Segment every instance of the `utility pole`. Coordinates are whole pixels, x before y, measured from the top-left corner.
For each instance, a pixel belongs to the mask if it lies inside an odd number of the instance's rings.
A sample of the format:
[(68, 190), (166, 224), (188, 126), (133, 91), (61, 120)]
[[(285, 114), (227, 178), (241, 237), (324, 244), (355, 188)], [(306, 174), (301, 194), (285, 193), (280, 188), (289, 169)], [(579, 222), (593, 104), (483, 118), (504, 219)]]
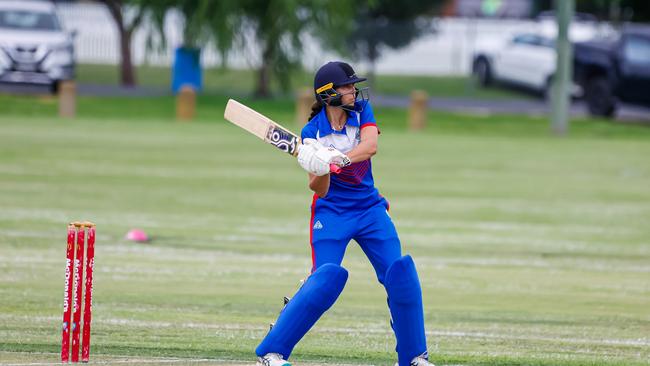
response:
[(558, 135), (564, 135), (567, 133), (569, 121), (569, 110), (571, 99), (570, 89), (572, 84), (572, 73), (573, 65), (572, 46), (569, 37), (569, 27), (573, 16), (575, 4), (575, 0), (555, 0), (556, 19), (558, 28), (556, 43), (557, 60), (556, 63), (556, 72), (553, 78), (551, 105), (552, 109), (551, 116), (552, 131)]

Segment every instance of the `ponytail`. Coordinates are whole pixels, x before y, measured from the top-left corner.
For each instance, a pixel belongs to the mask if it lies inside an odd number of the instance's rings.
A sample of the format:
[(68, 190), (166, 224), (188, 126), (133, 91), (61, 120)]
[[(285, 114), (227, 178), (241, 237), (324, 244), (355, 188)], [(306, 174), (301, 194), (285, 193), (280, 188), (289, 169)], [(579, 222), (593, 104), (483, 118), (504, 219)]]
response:
[(309, 120), (313, 119), (323, 108), (324, 107), (323, 103), (319, 100), (317, 100), (312, 104), (311, 109), (311, 114), (309, 118)]

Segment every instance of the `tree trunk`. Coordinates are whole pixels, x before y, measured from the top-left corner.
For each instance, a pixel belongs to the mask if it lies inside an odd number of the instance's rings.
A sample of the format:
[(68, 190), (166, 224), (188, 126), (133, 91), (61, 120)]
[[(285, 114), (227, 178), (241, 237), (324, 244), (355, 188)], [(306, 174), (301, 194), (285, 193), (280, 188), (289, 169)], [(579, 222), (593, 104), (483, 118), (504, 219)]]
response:
[(377, 43), (373, 42), (368, 42), (367, 47), (368, 53), (368, 57), (369, 69), (367, 75), (368, 85), (372, 91), (375, 87), (376, 77), (376, 62), (379, 56), (378, 47)]
[(262, 64), (258, 71), (257, 85), (256, 86), (254, 96), (261, 98), (267, 98), (271, 96), (270, 90), (270, 86), (271, 68), (273, 65), (273, 57), (274, 53), (272, 48), (268, 45), (272, 42), (267, 42), (264, 49), (262, 60)]
[(270, 71), (270, 67), (267, 63), (263, 63), (259, 69), (258, 72), (257, 84), (254, 95), (260, 98), (266, 98), (270, 97), (269, 83)]
[(368, 65), (369, 67), (366, 77), (367, 77), (368, 87), (369, 85), (370, 90), (374, 90), (374, 89), (376, 85), (375, 80), (376, 82), (376, 59), (369, 59)]
[(121, 28), (119, 32), (120, 40), (121, 63), (120, 67), (121, 73), (121, 85), (123, 86), (132, 87), (136, 85), (136, 79), (135, 70), (132, 62), (131, 47), (132, 33)]
[(136, 82), (135, 73), (133, 66), (131, 55), (131, 39), (133, 31), (139, 23), (142, 14), (139, 14), (138, 16), (131, 26), (127, 29), (122, 12), (123, 8), (123, 0), (103, 0), (112, 16), (119, 33), (120, 51), (121, 58), (120, 63), (120, 77), (121, 85), (130, 87), (135, 86)]

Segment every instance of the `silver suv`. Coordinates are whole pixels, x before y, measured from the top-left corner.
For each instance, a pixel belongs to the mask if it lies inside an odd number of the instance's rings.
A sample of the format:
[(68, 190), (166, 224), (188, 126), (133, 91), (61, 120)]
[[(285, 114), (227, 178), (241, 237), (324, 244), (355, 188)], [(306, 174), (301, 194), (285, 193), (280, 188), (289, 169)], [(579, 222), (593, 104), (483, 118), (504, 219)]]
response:
[(59, 22), (54, 4), (50, 2), (29, 0), (1, 0), (0, 5), (0, 83), (19, 83), (49, 85), (52, 91), (56, 91), (59, 81), (73, 79), (75, 63), (73, 40), (75, 32), (69, 33), (63, 30)]

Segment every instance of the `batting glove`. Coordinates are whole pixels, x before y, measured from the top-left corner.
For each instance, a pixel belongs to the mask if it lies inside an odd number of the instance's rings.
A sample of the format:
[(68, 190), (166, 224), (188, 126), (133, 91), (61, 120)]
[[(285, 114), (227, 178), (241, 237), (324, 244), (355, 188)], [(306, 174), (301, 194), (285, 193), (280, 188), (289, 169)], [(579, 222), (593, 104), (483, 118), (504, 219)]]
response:
[(304, 139), (303, 144), (298, 147), (298, 154), (297, 158), (300, 165), (303, 169), (310, 173), (319, 176), (327, 175), (330, 171), (329, 161), (327, 161), (322, 152), (317, 156), (317, 152), (325, 147), (316, 140), (314, 139)]

